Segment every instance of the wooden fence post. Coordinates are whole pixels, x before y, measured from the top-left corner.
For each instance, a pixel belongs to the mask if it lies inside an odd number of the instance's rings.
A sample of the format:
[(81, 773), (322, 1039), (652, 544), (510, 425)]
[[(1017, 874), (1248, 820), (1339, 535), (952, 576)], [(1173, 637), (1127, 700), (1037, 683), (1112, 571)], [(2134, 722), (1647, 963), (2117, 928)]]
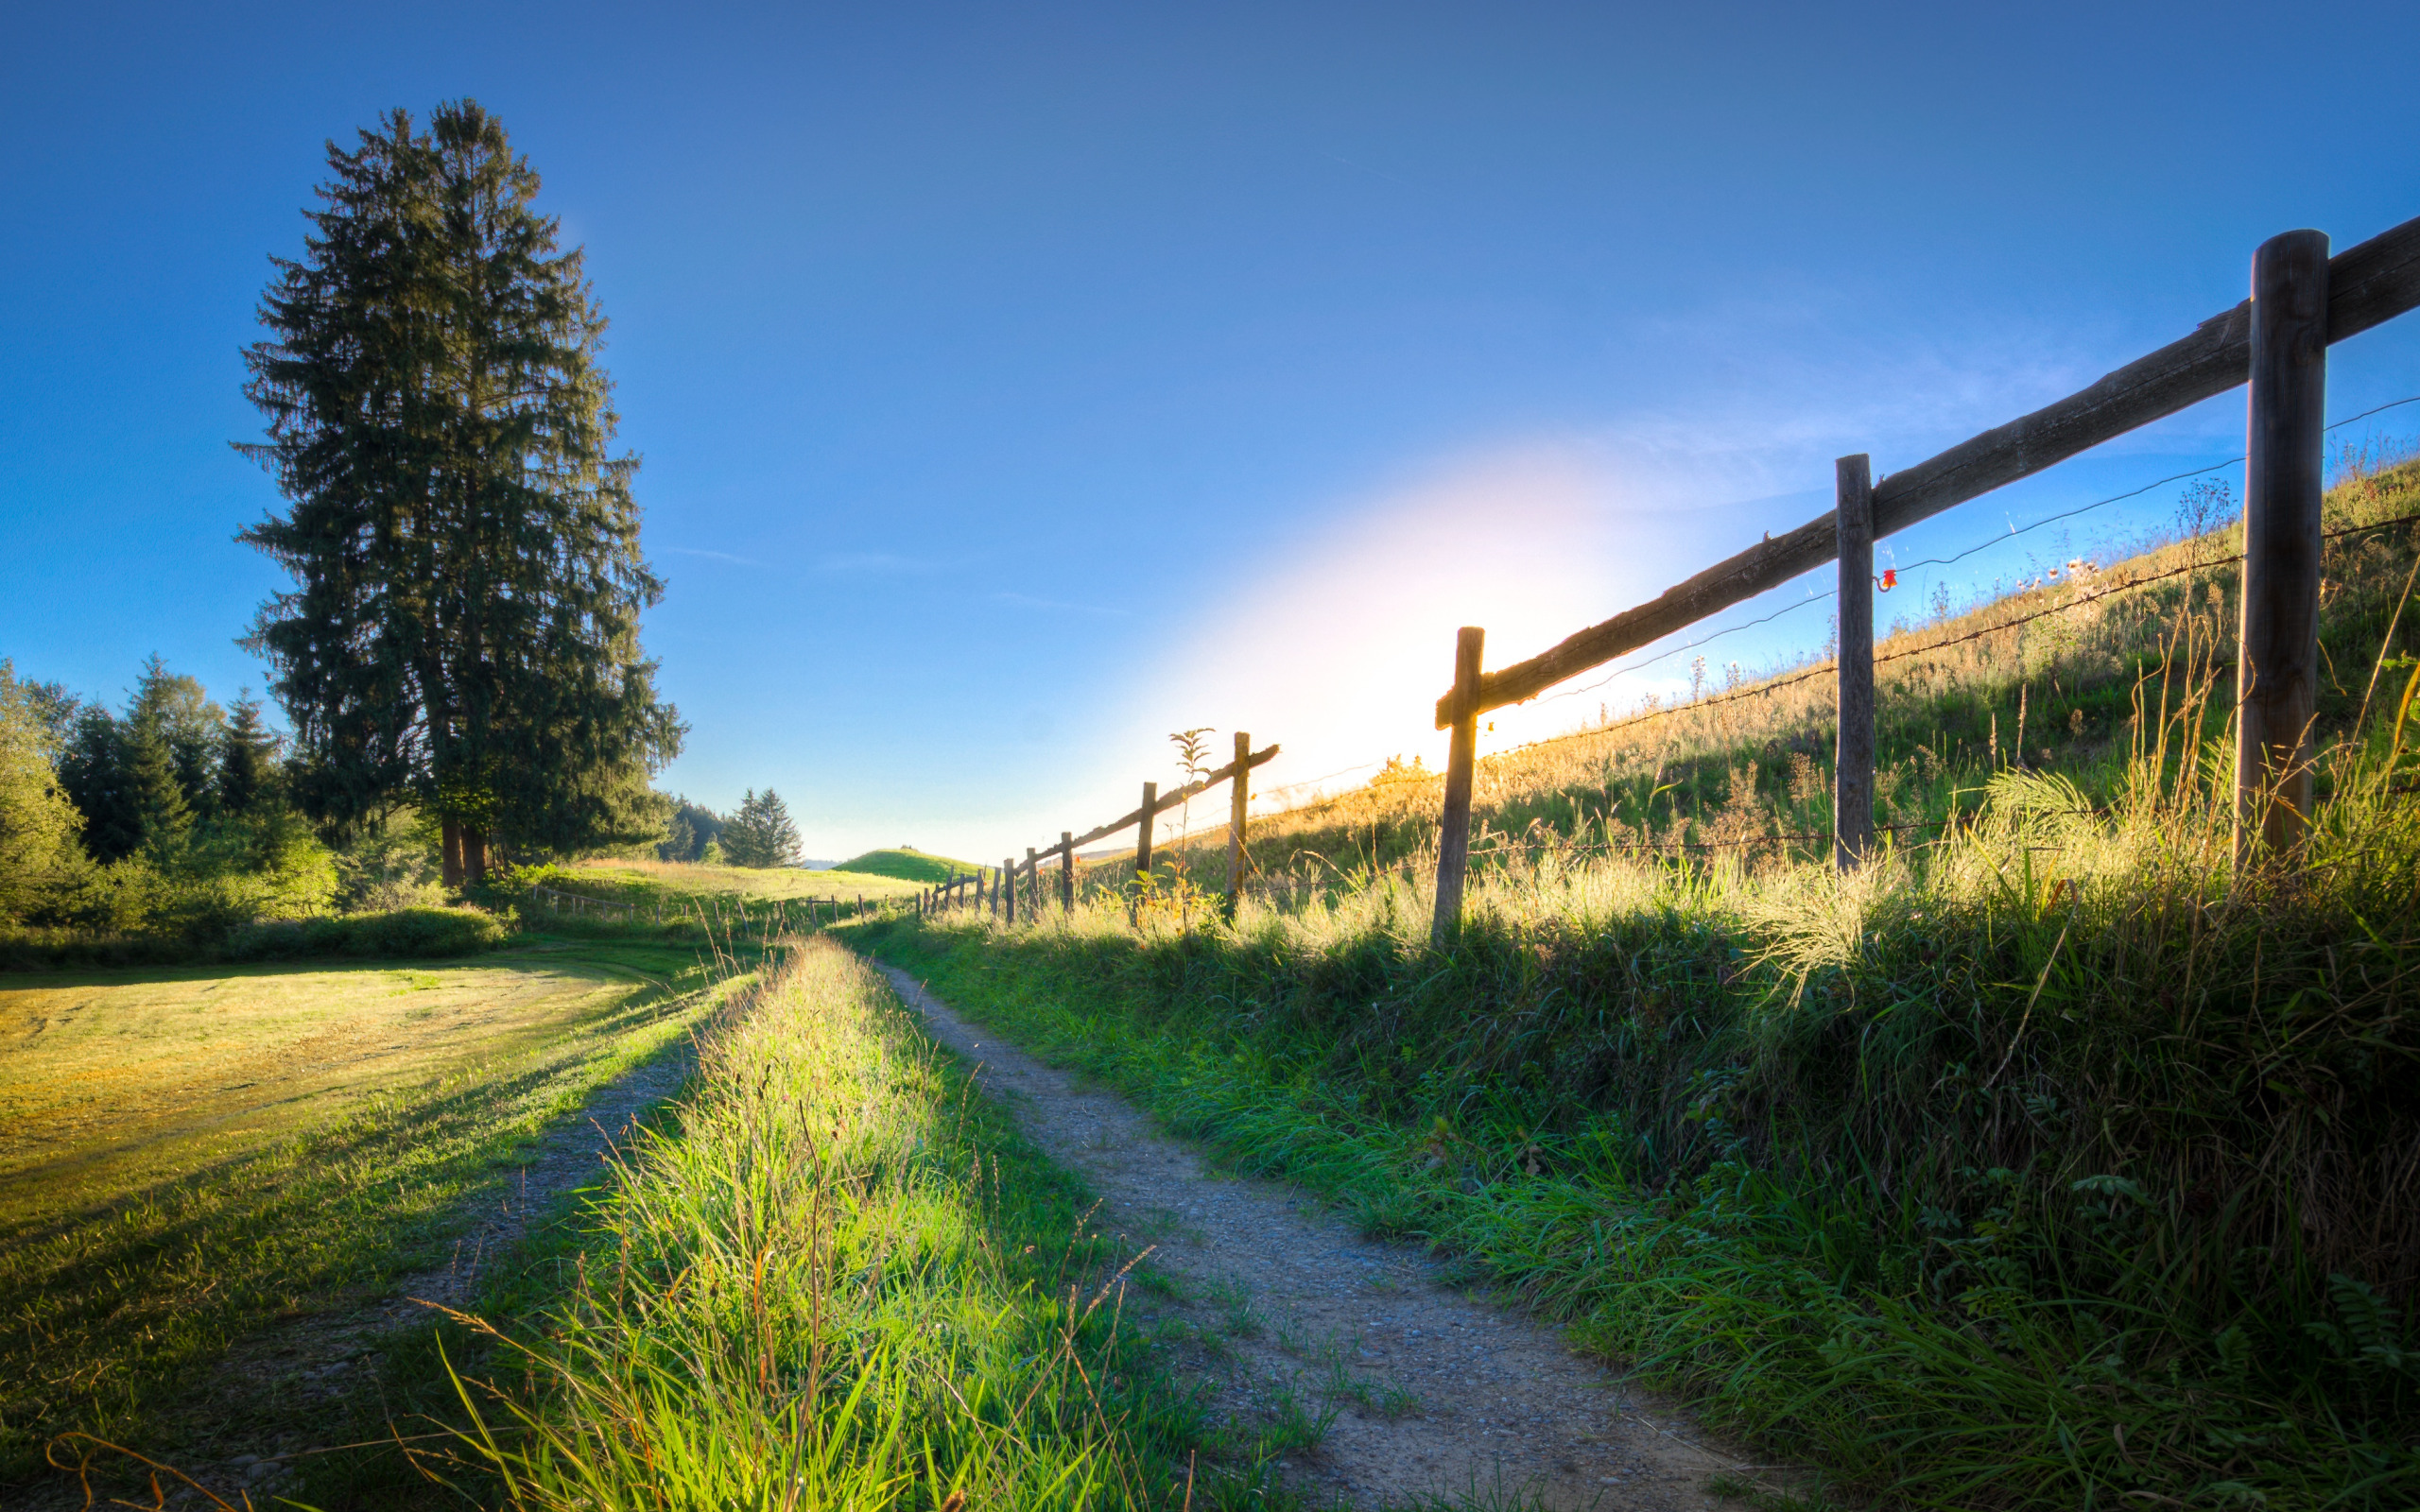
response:
[(2256, 249), (2253, 264), (2251, 353), (2238, 694), (2236, 858), (2238, 868), (2262, 852), (2281, 855), (2300, 840), (2312, 812), (2323, 486), (2324, 411), (2328, 317), (2328, 237), (2305, 229), (2275, 235)]
[(1234, 775), (1232, 779), (1230, 832), (1228, 853), (1228, 884), (1224, 915), (1230, 922), (1236, 917), (1242, 892), (1250, 776), (1251, 737), (1248, 732), (1236, 731), (1234, 737)]
[(999, 877), (999, 896), (1003, 899), (1004, 921), (1012, 926), (1016, 919), (1016, 895), (1014, 885), (1014, 858), (1006, 858)]
[(1153, 857), (1153, 829), (1158, 789), (1155, 782), (1143, 783), (1135, 867), (1135, 876), (1138, 884), (1150, 872)]
[(1028, 846), (1026, 850), (1025, 873), (1028, 884), (1028, 915), (1038, 921), (1042, 909), (1042, 888), (1036, 849)]
[(1063, 911), (1072, 914), (1075, 902), (1074, 851), (1072, 832), (1063, 832), (1059, 850), (1061, 857), (1060, 893)]
[(1856, 869), (1864, 860), (1873, 840), (1876, 730), (1874, 659), (1873, 496), (1868, 455), (1858, 454), (1836, 461), (1836, 521), (1838, 561), (1837, 735), (1834, 803), (1836, 868), (1843, 873)]
[(1470, 812), (1474, 781), (1476, 738), (1483, 653), (1484, 628), (1465, 626), (1458, 630), (1453, 716), (1441, 826), (1432, 946), (1443, 950), (1451, 940), (1459, 927), (1468, 854)]

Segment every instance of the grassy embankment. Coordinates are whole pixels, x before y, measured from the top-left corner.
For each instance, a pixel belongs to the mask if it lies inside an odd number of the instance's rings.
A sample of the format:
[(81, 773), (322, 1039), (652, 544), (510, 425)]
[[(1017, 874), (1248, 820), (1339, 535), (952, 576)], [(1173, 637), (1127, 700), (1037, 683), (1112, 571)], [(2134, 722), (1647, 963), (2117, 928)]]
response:
[(665, 1049), (720, 998), (697, 942), (573, 937), (535, 935), (471, 962), (112, 969), (0, 977), (0, 1486), (36, 1477), (46, 1439), (73, 1428), (195, 1461), (266, 1451), (320, 1430), (278, 1382), (219, 1379), (225, 1350), (248, 1335), (346, 1310), (405, 1275), (443, 1265), (473, 1212), (493, 1205), (534, 1140), (601, 1084)]
[(971, 875), (984, 868), (973, 863), (924, 852), (911, 847), (873, 850), (841, 863), (836, 871), (857, 875), (874, 875), (896, 879), (921, 887)]
[(600, 857), (567, 865), (517, 869), (493, 888), (532, 919), (551, 928), (613, 918), (529, 889), (535, 884), (557, 893), (628, 906), (628, 921), (669, 927), (690, 924), (714, 939), (749, 939), (759, 943), (914, 897), (919, 885), (914, 880), (871, 872), (741, 868)]
[(851, 899), (862, 895), (872, 901), (912, 894), (917, 882), (873, 869), (855, 870), (844, 868), (822, 870), (784, 868), (761, 868), (599, 857), (555, 869), (570, 887), (588, 881), (616, 890), (608, 896), (648, 902), (744, 899), (773, 902), (817, 899)]
[[(1667, 857), (1611, 848), (1654, 841), (1728, 842), (1827, 829), (1821, 679), (1492, 759), (1480, 770), (1485, 862), (1457, 946), (1429, 951), (1422, 828), (1433, 829), (1434, 783), (1401, 777), (1265, 827), (1253, 849), (1281, 885), (1227, 930), (1154, 906), (1137, 933), (1112, 903), (1008, 932), (983, 917), (881, 920), (852, 933), (1041, 1051), (1098, 1072), (1243, 1163), (1326, 1189), (1377, 1229), (1428, 1238), (1572, 1325), (1577, 1339), (1694, 1397), (1709, 1416), (1824, 1467), (1844, 1488), (1938, 1506), (2228, 1505), (2390, 1507), (2420, 1500), (2420, 1351), (2404, 1318), (2419, 1297), (2420, 805), (2415, 805), (2409, 526), (2333, 541), (2327, 560), (2325, 804), (2302, 867), (2232, 881), (2226, 711), (2234, 576), (2217, 541), (2192, 540), (1895, 638), (1884, 674), (1885, 822), (1961, 821), (1843, 883), (1789, 841)], [(2330, 528), (2382, 522), (2420, 509), (2420, 481), (2409, 466), (2358, 478), (2330, 497)], [(2032, 610), (2181, 567), (2193, 570), (2024, 626)]]
[[(524, 1260), (519, 1278), (434, 1346), (461, 1383), (449, 1413), (420, 1389), (426, 1420), (395, 1424), (407, 1436), (450, 1421), (451, 1436), (411, 1439), (419, 1468), (485, 1505), (527, 1509), (650, 1506), (849, 1509), (1284, 1507), (1292, 1501), (1270, 1482), (1273, 1460), (1301, 1439), (1212, 1432), (1162, 1345), (1122, 1321), (1126, 1283), (1158, 1285), (1134, 1253), (1088, 1226), (1092, 1197), (1022, 1139), (1001, 1108), (974, 1093), (967, 1069), (930, 1044), (873, 970), (826, 940), (808, 940), (705, 1038), (700, 1071), (676, 1112), (636, 1143), (552, 1253)], [(406, 1489), (391, 1455), (378, 1475), (337, 1461), (294, 1490), (303, 1501), (381, 1505)]]

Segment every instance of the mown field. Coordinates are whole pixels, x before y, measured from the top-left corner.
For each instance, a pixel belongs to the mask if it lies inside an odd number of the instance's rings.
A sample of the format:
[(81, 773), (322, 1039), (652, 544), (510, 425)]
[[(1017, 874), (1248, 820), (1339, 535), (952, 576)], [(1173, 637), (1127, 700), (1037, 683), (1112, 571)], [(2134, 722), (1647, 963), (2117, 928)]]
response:
[(1254, 894), (1232, 927), (1187, 890), (1225, 881), (1215, 848), (1172, 857), (1131, 916), (1100, 868), (1089, 905), (1005, 926), (969, 912), (843, 928), (1026, 1046), (1104, 1077), (1242, 1164), (1326, 1190), (1378, 1230), (1433, 1243), (1569, 1324), (1574, 1340), (1691, 1398), (1706, 1417), (1824, 1470), (1838, 1500), (1936, 1507), (2243, 1506), (2389, 1509), (2420, 1494), (2420, 625), (2411, 609), (2420, 471), (2357, 472), (2329, 496), (2320, 814), (2305, 852), (2236, 874), (2229, 720), (2235, 577), (2223, 537), (2190, 537), (1903, 631), (1884, 648), (1882, 819), (1902, 828), (1890, 852), (1847, 881), (1827, 866), (1829, 713), (1823, 679), (1709, 687), (1698, 704), (1481, 763), (1477, 880), (1459, 937), (1442, 953), (1428, 943), (1436, 782), (1407, 771), (1256, 829)]
[(502, 1194), (523, 1150), (598, 1085), (666, 1049), (723, 996), (694, 943), (538, 936), (466, 960), (125, 969), (0, 975), (0, 1485), (27, 1486), (50, 1436), (70, 1428), (205, 1461), (302, 1432), (277, 1391), (230, 1392), (212, 1378), (228, 1348), (262, 1331), (344, 1311), (403, 1275), (444, 1264), (473, 1209)]

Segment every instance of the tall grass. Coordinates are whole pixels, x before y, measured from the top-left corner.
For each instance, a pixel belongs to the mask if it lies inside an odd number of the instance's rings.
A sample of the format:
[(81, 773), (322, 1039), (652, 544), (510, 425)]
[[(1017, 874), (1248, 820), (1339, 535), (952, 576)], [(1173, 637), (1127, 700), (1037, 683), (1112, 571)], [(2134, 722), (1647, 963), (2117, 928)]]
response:
[[(1538, 754), (1523, 787), (1497, 770), (1496, 815), (1531, 815), (1480, 866), (1457, 943), (1432, 951), (1426, 858), (1392, 850), (1386, 783), (1327, 832), (1314, 815), (1263, 842), (1297, 845), (1297, 883), (1249, 903), (1231, 928), (1205, 912), (1100, 902), (1012, 929), (969, 915), (875, 922), (858, 936), (1046, 1051), (1107, 1075), (1246, 1163), (1328, 1188), (1377, 1228), (1423, 1236), (1525, 1290), (1589, 1344), (1695, 1396), (1707, 1412), (1899, 1503), (1944, 1506), (2215, 1505), (2388, 1507), (2420, 1503), (2420, 1342), (2404, 1319), (2420, 1297), (2420, 682), (2393, 638), (2410, 633), (2408, 535), (2335, 561), (2336, 652), (2317, 824), (2297, 855), (2235, 868), (2228, 605), (2216, 571), (2087, 660), (2071, 645), (2063, 663), (2096, 710), (2066, 750), (1958, 756), (1910, 779), (1946, 822), (1845, 880), (1797, 846), (1743, 845), (1659, 857), (1618, 843), (1828, 825), (1808, 794), (1760, 797), (1759, 751), (1719, 729), (1658, 755), (1606, 746), (1577, 776)], [(1652, 758), (1659, 786), (1689, 761), (1735, 773), (1722, 809), (1616, 813), (1627, 765)], [(1893, 719), (1911, 726), (1979, 692), (1952, 679), (1903, 691)], [(2415, 498), (2410, 467), (2393, 473), (2381, 516)]]
[(462, 1387), (472, 1425), (433, 1470), (511, 1508), (1078, 1508), (1154, 1503), (1184, 1471), (1172, 1455), (1197, 1424), (1118, 1335), (1123, 1257), (1087, 1228), (1079, 1188), (1019, 1142), (959, 1070), (912, 1032), (873, 971), (828, 940), (799, 949), (751, 1005), (718, 1026), (676, 1125), (632, 1148), (596, 1211), (597, 1239), (538, 1332), (492, 1330), (487, 1383)]

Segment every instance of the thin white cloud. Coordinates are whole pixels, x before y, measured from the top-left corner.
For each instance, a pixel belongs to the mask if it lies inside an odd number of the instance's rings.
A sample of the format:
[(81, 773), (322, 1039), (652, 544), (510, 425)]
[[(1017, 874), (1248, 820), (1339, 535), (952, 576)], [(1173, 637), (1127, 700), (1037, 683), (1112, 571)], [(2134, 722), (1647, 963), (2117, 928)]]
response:
[(670, 546), (660, 548), (669, 553), (703, 558), (739, 566), (755, 567), (761, 565), (755, 560), (728, 553), (707, 549)]
[(819, 558), (816, 564), (818, 570), (829, 574), (857, 574), (870, 575), (924, 573), (937, 570), (942, 564), (936, 561), (885, 552), (830, 553)]
[(1050, 611), (1068, 612), (1098, 617), (1124, 617), (1129, 611), (1123, 609), (1077, 603), (1033, 596), (1014, 592), (1003, 591), (992, 594), (994, 601), (1013, 607)]

